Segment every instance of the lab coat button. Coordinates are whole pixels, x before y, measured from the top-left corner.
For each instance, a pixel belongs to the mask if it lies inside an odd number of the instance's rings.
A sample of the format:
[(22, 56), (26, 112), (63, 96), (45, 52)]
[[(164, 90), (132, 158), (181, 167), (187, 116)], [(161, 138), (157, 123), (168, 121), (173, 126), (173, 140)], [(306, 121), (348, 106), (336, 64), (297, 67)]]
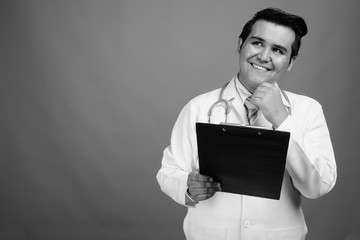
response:
[(247, 228), (251, 227), (252, 226), (252, 222), (248, 220), (245, 220), (244, 222), (244, 226)]

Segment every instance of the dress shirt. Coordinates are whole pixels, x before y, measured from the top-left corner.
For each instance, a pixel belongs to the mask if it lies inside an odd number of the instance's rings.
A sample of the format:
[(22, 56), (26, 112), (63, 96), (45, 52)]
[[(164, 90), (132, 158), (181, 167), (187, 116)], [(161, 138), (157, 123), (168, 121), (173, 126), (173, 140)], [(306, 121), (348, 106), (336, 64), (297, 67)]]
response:
[[(335, 184), (337, 175), (335, 159), (328, 129), (321, 106), (317, 101), (308, 97), (287, 92), (289, 103), (282, 94), (283, 104), (291, 109), (291, 113), (277, 129), (290, 132), (290, 138), (286, 165), (280, 199), (276, 200), (223, 192), (217, 192), (212, 198), (198, 202), (195, 208), (189, 208), (184, 221), (184, 231), (187, 239), (202, 240), (220, 239), (237, 240), (279, 240), (283, 239), (304, 240), (307, 233), (307, 229), (301, 207), (301, 197), (317, 198), (329, 192)], [(196, 122), (207, 122), (208, 118), (207, 113), (211, 105), (218, 100), (220, 88), (194, 98), (183, 108), (174, 126), (171, 137), (171, 143), (164, 151), (161, 167), (157, 174), (157, 179), (162, 191), (175, 201), (185, 206), (185, 199), (188, 174), (199, 167), (195, 126)], [(235, 76), (225, 89), (223, 98), (229, 100), (230, 110), (228, 117), (228, 122), (242, 124), (246, 118), (246, 112), (243, 104), (244, 98), (236, 85), (238, 80)], [(217, 124), (224, 121), (225, 116), (223, 107), (219, 106), (212, 111), (212, 123)], [(271, 124), (262, 116), (258, 117), (259, 124), (271, 129)]]

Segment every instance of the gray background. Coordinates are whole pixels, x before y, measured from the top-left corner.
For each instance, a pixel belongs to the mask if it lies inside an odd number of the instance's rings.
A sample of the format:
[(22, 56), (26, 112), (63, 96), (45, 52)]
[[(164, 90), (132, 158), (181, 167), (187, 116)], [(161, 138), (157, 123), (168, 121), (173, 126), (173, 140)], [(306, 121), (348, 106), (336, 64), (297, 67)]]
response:
[(238, 66), (236, 50), (237, 38), (244, 24), (256, 11), (271, 6), (304, 16), (309, 26), (309, 35), (304, 38), (302, 49), (292, 71), (279, 85), (284, 89), (311, 96), (322, 103), (332, 137), (338, 168), (338, 182), (332, 192), (321, 199), (304, 201), (304, 209), (310, 233), (308, 240), (334, 240), (360, 236), (360, 203), (359, 144), (359, 48), (360, 36), (358, 27), (360, 7), (359, 0), (317, 0), (247, 1), (188, 0), (67, 1), (1, 1), (0, 6), (0, 110), (0, 239), (183, 239), (182, 222), (186, 209), (175, 203), (161, 192), (154, 177), (159, 168), (163, 149), (168, 145), (172, 127), (181, 109), (188, 100), (201, 93), (220, 87), (236, 73)]

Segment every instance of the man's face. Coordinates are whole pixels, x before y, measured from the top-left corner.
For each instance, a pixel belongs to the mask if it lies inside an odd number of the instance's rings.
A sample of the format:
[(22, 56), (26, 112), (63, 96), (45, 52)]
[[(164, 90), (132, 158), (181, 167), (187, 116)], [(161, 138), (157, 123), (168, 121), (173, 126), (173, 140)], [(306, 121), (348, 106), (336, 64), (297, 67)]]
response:
[(239, 63), (240, 67), (239, 76), (240, 81), (252, 94), (258, 86), (264, 82), (274, 83), (287, 71), (291, 69), (294, 60), (290, 61), (291, 47), (295, 39), (295, 32), (290, 28), (262, 20), (257, 20), (253, 26), (250, 34), (244, 42), (240, 38), (238, 47), (239, 53)]

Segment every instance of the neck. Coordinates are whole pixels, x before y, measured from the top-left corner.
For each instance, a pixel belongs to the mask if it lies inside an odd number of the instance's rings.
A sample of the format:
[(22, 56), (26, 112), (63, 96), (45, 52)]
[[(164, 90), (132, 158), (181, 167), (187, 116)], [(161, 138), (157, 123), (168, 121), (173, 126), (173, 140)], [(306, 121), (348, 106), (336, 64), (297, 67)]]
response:
[(237, 78), (239, 82), (243, 87), (244, 85), (244, 89), (245, 87), (252, 95), (254, 93), (255, 89), (250, 88), (250, 87), (243, 83), (244, 82), (240, 79), (239, 72), (237, 75)]

